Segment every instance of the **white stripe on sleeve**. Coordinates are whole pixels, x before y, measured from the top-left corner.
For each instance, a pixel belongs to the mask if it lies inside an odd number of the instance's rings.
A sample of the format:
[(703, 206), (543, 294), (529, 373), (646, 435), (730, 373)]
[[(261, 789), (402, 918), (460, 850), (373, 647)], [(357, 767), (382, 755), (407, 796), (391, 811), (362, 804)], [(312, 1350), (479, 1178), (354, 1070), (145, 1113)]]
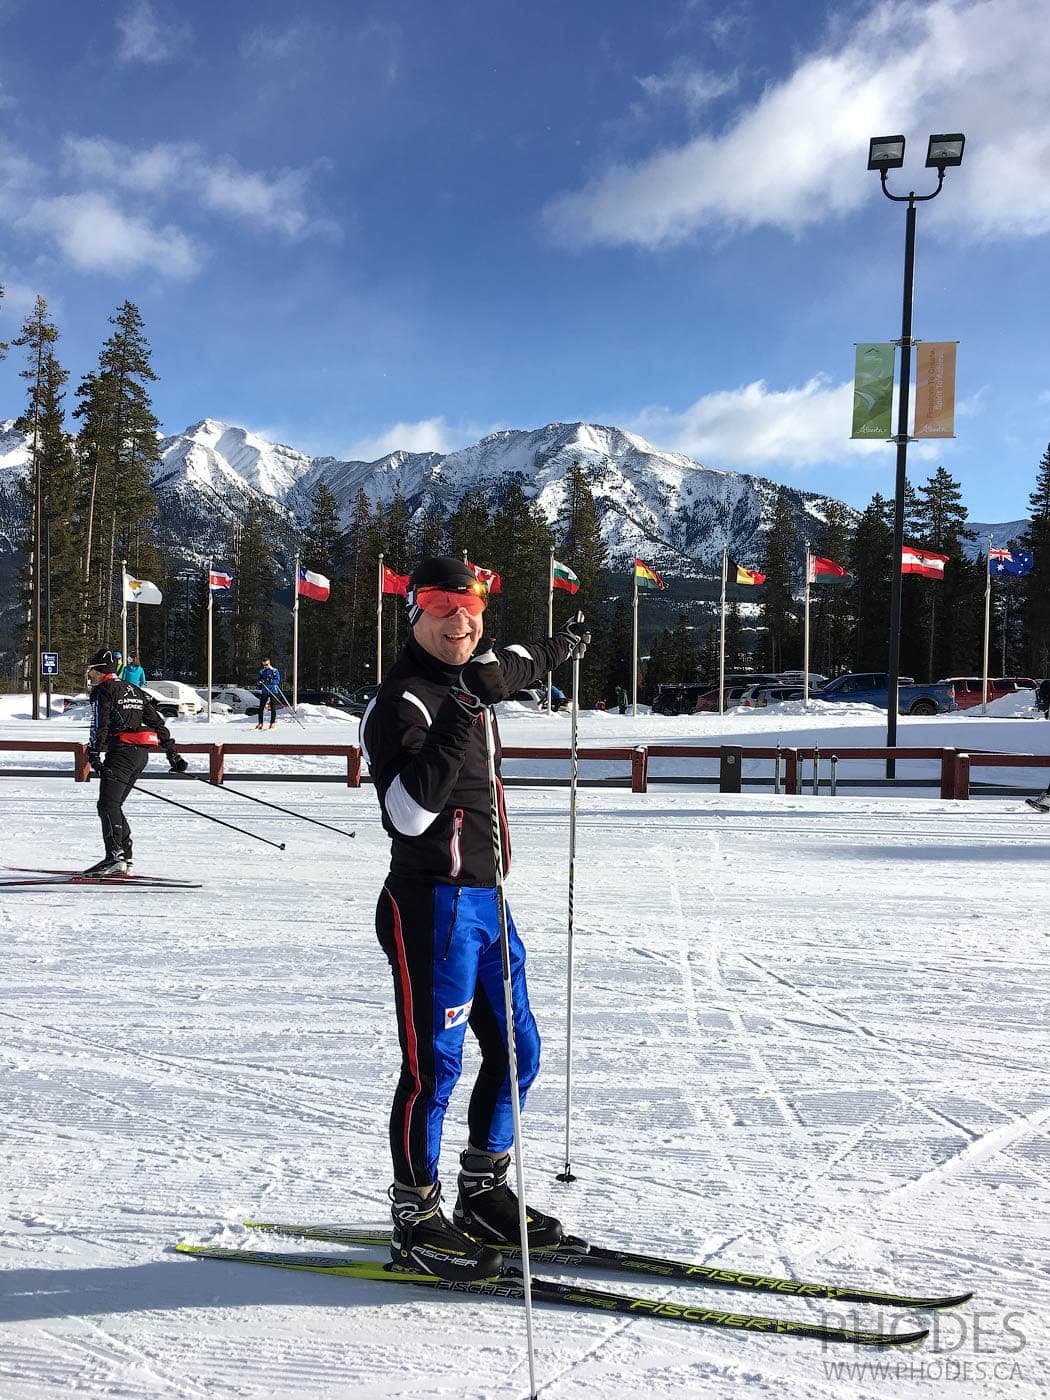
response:
[(405, 789), (400, 775), (390, 785), (385, 795), (384, 804), (388, 818), (400, 834), (407, 836), (418, 836), (424, 833), (441, 813), (426, 810), (410, 796)]

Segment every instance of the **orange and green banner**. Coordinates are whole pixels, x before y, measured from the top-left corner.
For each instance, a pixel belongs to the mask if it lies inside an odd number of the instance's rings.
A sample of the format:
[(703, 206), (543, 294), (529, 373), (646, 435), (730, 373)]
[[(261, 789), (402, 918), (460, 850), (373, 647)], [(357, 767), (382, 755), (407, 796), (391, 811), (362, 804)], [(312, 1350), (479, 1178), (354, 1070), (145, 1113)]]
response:
[(891, 343), (861, 343), (856, 346), (853, 415), (851, 439), (887, 439), (892, 436), (891, 423), (895, 345)]
[(914, 429), (913, 436), (917, 438), (951, 438), (955, 436), (954, 423), (957, 342), (922, 342), (916, 346), (916, 387)]
[(659, 589), (666, 589), (666, 584), (656, 570), (636, 558), (634, 568), (635, 583), (638, 588)]

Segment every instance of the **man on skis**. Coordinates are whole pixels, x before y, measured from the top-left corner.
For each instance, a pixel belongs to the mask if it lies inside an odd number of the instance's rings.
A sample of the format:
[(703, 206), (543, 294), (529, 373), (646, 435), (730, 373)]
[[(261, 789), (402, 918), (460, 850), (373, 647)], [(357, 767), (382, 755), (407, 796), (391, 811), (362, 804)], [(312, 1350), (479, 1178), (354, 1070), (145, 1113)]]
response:
[[(425, 558), (410, 574), (406, 597), (412, 635), (361, 720), (361, 746), (376, 787), (384, 828), (392, 839), (391, 867), (377, 905), (377, 936), (392, 968), (402, 1064), (389, 1123), (393, 1162), (391, 1255), (395, 1263), (454, 1280), (490, 1277), (503, 1266), (498, 1245), (519, 1240), (518, 1203), (506, 1182), (513, 1131), (496, 885), (484, 725), (495, 720), (489, 707), (531, 684), (587, 646), (581, 617), (544, 642), (478, 650), (488, 592), (465, 563), (450, 557)], [(469, 1143), (460, 1160), (458, 1195), (451, 1222), (442, 1211), (438, 1166), (444, 1114), (459, 1074), (467, 1025), (480, 1043), (482, 1061), (468, 1108)], [(521, 1099), (538, 1072), (540, 1040), (528, 1000), (524, 948), (508, 912), (517, 1059)], [(561, 1224), (550, 1216), (528, 1210), (529, 1242), (538, 1247), (560, 1240)], [(511, 859), (502, 789), (497, 779), (505, 872)]]
[(163, 748), (173, 771), (184, 772), (187, 767), (152, 700), (138, 688), (117, 677), (114, 652), (102, 648), (88, 662), (87, 679), (91, 693), (91, 722), (88, 744), (89, 763), (101, 782), (97, 808), (100, 819), (105, 850), (104, 858), (83, 873), (102, 878), (121, 876), (132, 871), (133, 855), (131, 832), (122, 805), (146, 766), (151, 750)]

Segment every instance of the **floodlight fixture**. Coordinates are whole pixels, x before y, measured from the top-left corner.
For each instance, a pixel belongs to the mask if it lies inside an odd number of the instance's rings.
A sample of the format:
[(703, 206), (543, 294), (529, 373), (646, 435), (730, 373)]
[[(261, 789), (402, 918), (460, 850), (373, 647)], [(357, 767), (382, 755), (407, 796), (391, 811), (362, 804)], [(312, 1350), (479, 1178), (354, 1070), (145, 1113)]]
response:
[(960, 133), (930, 135), (926, 163), (926, 168), (936, 168), (942, 172), (947, 167), (956, 167), (961, 165), (966, 136)]
[(905, 139), (903, 135), (870, 138), (869, 145), (868, 169), (882, 172), (903, 167), (904, 161)]

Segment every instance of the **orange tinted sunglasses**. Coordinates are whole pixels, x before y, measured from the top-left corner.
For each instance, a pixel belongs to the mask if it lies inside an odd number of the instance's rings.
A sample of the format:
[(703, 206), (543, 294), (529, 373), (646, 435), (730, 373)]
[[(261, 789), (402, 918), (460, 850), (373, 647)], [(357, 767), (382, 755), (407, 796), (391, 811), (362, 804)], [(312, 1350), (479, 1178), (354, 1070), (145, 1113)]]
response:
[(488, 595), (484, 585), (479, 582), (464, 590), (449, 590), (436, 587), (426, 587), (416, 590), (415, 602), (424, 612), (439, 618), (448, 618), (461, 609), (471, 616), (479, 616), (487, 605)]

